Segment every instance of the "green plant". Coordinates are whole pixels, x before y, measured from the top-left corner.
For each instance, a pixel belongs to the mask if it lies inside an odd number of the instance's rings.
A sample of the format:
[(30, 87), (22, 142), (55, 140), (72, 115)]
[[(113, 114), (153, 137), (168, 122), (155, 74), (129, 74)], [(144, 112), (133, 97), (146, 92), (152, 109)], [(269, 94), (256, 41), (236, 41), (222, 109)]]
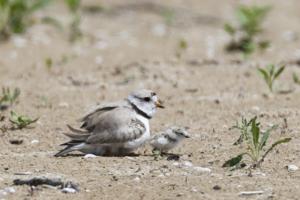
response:
[(265, 40), (257, 40), (257, 36), (263, 31), (261, 25), (270, 8), (269, 6), (265, 6), (261, 7), (257, 6), (248, 6), (242, 5), (237, 8), (236, 14), (238, 25), (234, 26), (228, 23), (224, 24), (224, 29), (232, 38), (230, 43), (226, 47), (226, 51), (238, 51), (244, 53), (244, 55), (248, 55), (254, 52), (258, 48), (263, 50), (269, 46), (269, 41)]
[(299, 84), (300, 84), (300, 80), (297, 74), (295, 73), (293, 73), (293, 79), (294, 83)]
[(183, 53), (185, 52), (188, 47), (188, 44), (186, 40), (182, 38), (182, 39), (179, 40), (177, 44), (176, 53), (177, 54), (175, 54), (178, 59), (179, 59), (181, 58)]
[(233, 128), (240, 130), (241, 135), (239, 139), (235, 144), (244, 144), (244, 152), (241, 153), (225, 162), (222, 167), (233, 167), (239, 165), (245, 156), (249, 156), (252, 161), (251, 168), (260, 167), (265, 158), (276, 146), (280, 144), (289, 142), (292, 138), (286, 138), (280, 139), (273, 143), (272, 145), (265, 149), (268, 140), (271, 132), (279, 126), (275, 125), (265, 131), (261, 131), (260, 124), (257, 120), (257, 117), (254, 117), (248, 121), (247, 119), (243, 118), (241, 124), (237, 123)]
[(52, 0), (0, 0), (0, 39), (6, 39), (13, 33), (21, 33), (25, 32), (28, 26), (32, 24), (31, 18), (30, 18), (34, 12), (42, 8), (50, 2)]
[(73, 18), (71, 23), (70, 24), (70, 41), (74, 42), (75, 41), (81, 37), (82, 37), (82, 33), (80, 29), (81, 17), (80, 13), (80, 9), (81, 1), (79, 0), (65, 0), (65, 2), (71, 12), (73, 16), (71, 17)]
[(275, 67), (275, 65), (271, 64), (264, 68), (258, 68), (258, 70), (261, 74), (267, 85), (270, 91), (273, 92), (273, 88), (274, 82), (282, 73), (284, 71), (285, 67), (284, 65), (279, 67)]
[(0, 98), (0, 107), (8, 107), (4, 105), (6, 104), (10, 104), (11, 106), (15, 101), (16, 103), (16, 101), (20, 94), (20, 90), (19, 88), (15, 88), (13, 92), (11, 92), (10, 88), (2, 88), (2, 96)]
[(173, 23), (175, 19), (175, 11), (171, 9), (165, 9), (161, 12), (161, 16), (162, 16), (164, 20), (166, 25), (171, 26)]
[(16, 125), (18, 129), (21, 129), (26, 127), (31, 124), (36, 122), (39, 118), (33, 119), (33, 120), (27, 116), (24, 116), (16, 114), (14, 111), (11, 111), (11, 113), (10, 122), (14, 125)]

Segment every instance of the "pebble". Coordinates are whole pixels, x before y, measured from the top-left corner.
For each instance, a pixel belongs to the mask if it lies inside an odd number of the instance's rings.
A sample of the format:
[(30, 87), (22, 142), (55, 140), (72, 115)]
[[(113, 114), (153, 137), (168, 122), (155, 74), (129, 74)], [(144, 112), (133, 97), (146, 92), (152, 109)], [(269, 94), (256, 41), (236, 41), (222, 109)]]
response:
[(253, 105), (252, 110), (258, 112), (261, 110), (260, 107), (256, 106), (254, 106)]
[(290, 172), (293, 172), (298, 170), (299, 168), (295, 165), (291, 164), (287, 166), (287, 170)]
[(133, 180), (136, 182), (140, 182), (140, 178), (139, 177), (135, 177)]
[(215, 190), (220, 190), (222, 188), (218, 185), (216, 185), (212, 188)]
[(12, 187), (8, 187), (3, 190), (9, 193), (15, 193), (17, 191)]
[(199, 171), (197, 172), (211, 173), (211, 169), (203, 167), (197, 166), (193, 168), (195, 169), (193, 170)]
[(39, 143), (39, 140), (35, 139), (31, 141), (31, 144), (35, 144)]
[(97, 43), (96, 41), (95, 48), (99, 50), (103, 50), (107, 48), (108, 47), (108, 43), (104, 41), (98, 41)]
[(27, 42), (28, 41), (24, 38), (18, 36), (14, 36), (12, 39), (14, 46), (18, 48), (22, 48), (26, 46)]
[(162, 37), (163, 36), (166, 34), (166, 26), (163, 24), (158, 24), (154, 25), (152, 29), (152, 33), (156, 36)]
[(241, 196), (246, 196), (255, 195), (259, 195), (264, 193), (264, 191), (243, 191), (238, 194)]
[(61, 191), (64, 193), (76, 193), (77, 192), (74, 188), (70, 188), (66, 187), (68, 188), (63, 188)]
[(100, 56), (96, 56), (95, 58), (95, 62), (97, 65), (101, 65), (103, 62), (103, 58)]
[(0, 191), (0, 198), (9, 194), (15, 193), (17, 191), (12, 187), (7, 187), (1, 190)]
[(190, 167), (194, 166), (193, 165), (190, 161), (184, 161), (183, 164), (183, 166)]
[(83, 157), (86, 158), (96, 158), (97, 156), (93, 154), (87, 154)]
[(69, 106), (70, 105), (66, 102), (60, 102), (58, 106), (62, 108), (68, 108)]

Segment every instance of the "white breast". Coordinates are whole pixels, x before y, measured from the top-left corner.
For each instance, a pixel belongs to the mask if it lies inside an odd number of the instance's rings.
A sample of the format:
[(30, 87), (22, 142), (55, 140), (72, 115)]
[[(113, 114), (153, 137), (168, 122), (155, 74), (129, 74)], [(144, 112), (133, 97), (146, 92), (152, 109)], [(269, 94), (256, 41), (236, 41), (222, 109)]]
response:
[(125, 143), (124, 147), (127, 148), (132, 149), (132, 150), (137, 148), (141, 146), (147, 141), (150, 139), (150, 130), (149, 119), (146, 118), (142, 116), (137, 114), (137, 119), (141, 121), (144, 125), (146, 129), (146, 130), (141, 137), (135, 140)]

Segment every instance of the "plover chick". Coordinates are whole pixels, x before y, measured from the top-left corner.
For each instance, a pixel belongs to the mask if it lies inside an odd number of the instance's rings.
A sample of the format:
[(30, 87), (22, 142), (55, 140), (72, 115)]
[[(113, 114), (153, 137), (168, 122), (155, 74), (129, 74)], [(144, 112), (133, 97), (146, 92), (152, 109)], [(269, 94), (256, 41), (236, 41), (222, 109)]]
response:
[(154, 137), (150, 140), (150, 144), (153, 148), (153, 151), (159, 151), (162, 153), (166, 153), (170, 150), (176, 147), (183, 139), (187, 138), (191, 137), (190, 136), (185, 129), (185, 128), (175, 127), (173, 127), (169, 128), (160, 134), (153, 136)]

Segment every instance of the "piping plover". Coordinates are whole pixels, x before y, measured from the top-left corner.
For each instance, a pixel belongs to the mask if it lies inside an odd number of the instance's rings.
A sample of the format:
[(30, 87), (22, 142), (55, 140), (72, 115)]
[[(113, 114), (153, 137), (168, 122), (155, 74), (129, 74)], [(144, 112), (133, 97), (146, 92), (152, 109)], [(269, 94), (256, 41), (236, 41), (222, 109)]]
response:
[(124, 100), (118, 103), (112, 103), (103, 107), (99, 106), (80, 120), (82, 123), (81, 129), (76, 129), (68, 125), (68, 127), (72, 133), (65, 133), (71, 140), (68, 142), (61, 145), (67, 146), (54, 156), (62, 156), (73, 151), (80, 151), (87, 154), (104, 155), (125, 155), (132, 152), (141, 146), (150, 139), (150, 130), (149, 121), (154, 115), (156, 111), (156, 108), (163, 108), (163, 107), (156, 94), (150, 90), (143, 89), (133, 92)]
[(181, 141), (186, 138), (188, 138), (190, 137), (186, 130), (184, 128), (177, 127), (173, 127), (169, 128), (160, 134), (153, 136), (151, 140), (150, 139), (150, 144), (153, 148), (154, 151), (158, 150), (159, 151), (162, 153), (166, 153), (170, 150), (176, 147), (179, 143)]

